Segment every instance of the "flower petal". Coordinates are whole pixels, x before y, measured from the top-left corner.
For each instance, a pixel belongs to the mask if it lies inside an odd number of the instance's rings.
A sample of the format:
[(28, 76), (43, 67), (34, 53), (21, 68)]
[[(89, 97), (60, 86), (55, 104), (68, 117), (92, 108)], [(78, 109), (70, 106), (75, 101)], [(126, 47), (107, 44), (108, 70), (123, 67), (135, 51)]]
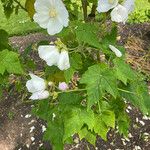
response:
[(26, 86), (29, 92), (34, 93), (39, 91), (47, 89), (46, 88), (46, 84), (44, 80), (44, 79), (41, 78), (33, 74), (30, 74), (31, 78), (32, 79), (27, 81)]
[(111, 20), (119, 23), (121, 22), (125, 23), (128, 17), (128, 13), (127, 9), (123, 6), (121, 5), (119, 5), (113, 9), (111, 13)]
[(53, 35), (59, 33), (63, 28), (63, 24), (61, 22), (60, 23), (58, 19), (51, 18), (49, 21), (47, 28), (48, 33), (51, 35)]
[(38, 50), (39, 56), (40, 58), (46, 61), (49, 66), (56, 65), (58, 61), (59, 57), (59, 55), (60, 55), (58, 50), (56, 46), (49, 45), (51, 46), (39, 46)]
[(100, 12), (106, 12), (113, 8), (118, 4), (118, 0), (111, 0), (113, 2), (110, 2), (110, 0), (103, 0), (99, 0), (98, 3), (97, 11)]
[(122, 57), (122, 53), (115, 47), (113, 45), (109, 45), (109, 48), (114, 52), (117, 57)]
[(32, 96), (28, 99), (34, 100), (38, 100), (47, 99), (49, 96), (50, 95), (48, 91), (44, 90), (46, 91), (40, 91), (32, 94)]
[(33, 17), (33, 20), (39, 24), (40, 26), (41, 27), (45, 29), (46, 29), (50, 18), (48, 15), (46, 15), (35, 13)]
[(67, 50), (66, 52), (65, 50), (61, 52), (58, 63), (57, 65), (60, 70), (66, 70), (70, 68), (69, 56)]

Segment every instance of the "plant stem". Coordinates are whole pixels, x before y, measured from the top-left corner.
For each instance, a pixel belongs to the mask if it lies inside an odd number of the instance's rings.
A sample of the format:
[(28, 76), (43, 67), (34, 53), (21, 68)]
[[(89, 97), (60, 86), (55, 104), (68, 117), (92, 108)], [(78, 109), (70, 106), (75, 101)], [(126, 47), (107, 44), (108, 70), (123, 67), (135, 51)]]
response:
[(118, 88), (118, 90), (119, 90), (126, 93), (134, 94), (136, 93), (132, 92), (122, 89)]
[(15, 1), (18, 5), (19, 7), (20, 5), (20, 8), (27, 12), (26, 8), (23, 6), (22, 5), (18, 0), (14, 0), (14, 3)]
[(66, 93), (75, 92), (86, 91), (86, 89), (74, 89), (76, 90), (71, 90), (59, 92), (57, 92), (57, 94)]
[(81, 0), (82, 2), (83, 11), (84, 19), (85, 23), (87, 20), (87, 4), (88, 4), (87, 0)]
[(91, 12), (88, 16), (88, 17), (93, 18), (95, 18), (95, 16), (97, 5), (93, 3), (92, 6)]

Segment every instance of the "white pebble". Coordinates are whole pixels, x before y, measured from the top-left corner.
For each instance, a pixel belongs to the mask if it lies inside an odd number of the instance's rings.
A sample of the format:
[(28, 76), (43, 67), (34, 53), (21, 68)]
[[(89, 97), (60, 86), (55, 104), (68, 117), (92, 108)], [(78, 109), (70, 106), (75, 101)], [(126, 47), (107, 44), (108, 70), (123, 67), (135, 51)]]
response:
[(126, 141), (130, 142), (130, 139), (129, 138), (125, 138)]
[(137, 117), (136, 120), (137, 124), (139, 121), (139, 119)]
[(122, 141), (124, 146), (125, 144), (126, 146), (126, 142), (124, 141)]
[(44, 146), (43, 145), (43, 143), (39, 144), (40, 147)]
[(26, 118), (30, 118), (31, 116), (32, 115), (28, 114), (24, 117)]
[(125, 112), (130, 113), (128, 109), (125, 110), (127, 111)]
[(141, 147), (139, 146), (135, 146), (134, 150), (141, 150)]
[(30, 125), (36, 121), (34, 120), (32, 120), (27, 124)]
[(42, 132), (45, 132), (46, 130), (46, 128), (43, 124), (42, 126)]
[(34, 131), (33, 130), (36, 128), (33, 126), (31, 127), (30, 128), (30, 133)]
[(139, 123), (143, 126), (146, 124), (142, 121), (139, 121)]
[(150, 120), (150, 117), (149, 117), (145, 115), (144, 117), (143, 115), (143, 119), (146, 120)]
[(149, 136), (150, 134), (146, 132), (144, 134), (145, 136)]
[(30, 145), (28, 144), (26, 144), (26, 146), (28, 149)]
[(130, 138), (132, 138), (133, 137), (131, 133), (129, 133), (128, 136)]
[(35, 139), (34, 137), (31, 137), (31, 138), (32, 143)]
[(132, 107), (130, 106), (126, 107), (130, 110), (132, 110)]

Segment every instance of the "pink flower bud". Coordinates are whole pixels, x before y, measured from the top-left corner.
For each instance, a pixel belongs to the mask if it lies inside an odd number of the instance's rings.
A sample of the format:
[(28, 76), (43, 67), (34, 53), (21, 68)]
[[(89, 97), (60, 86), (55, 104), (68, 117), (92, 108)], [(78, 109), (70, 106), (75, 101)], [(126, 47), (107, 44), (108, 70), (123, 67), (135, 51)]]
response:
[(60, 82), (59, 84), (59, 88), (58, 86), (59, 90), (64, 91), (68, 89), (69, 88), (67, 84), (64, 82)]

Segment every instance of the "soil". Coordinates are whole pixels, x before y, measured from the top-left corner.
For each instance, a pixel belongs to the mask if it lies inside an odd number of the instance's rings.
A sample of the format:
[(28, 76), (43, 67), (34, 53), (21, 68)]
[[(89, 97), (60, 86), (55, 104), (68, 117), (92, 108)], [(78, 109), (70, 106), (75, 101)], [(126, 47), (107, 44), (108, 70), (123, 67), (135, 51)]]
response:
[[(13, 87), (9, 92), (5, 92), (5, 98), (0, 101), (0, 150), (39, 150), (41, 149), (50, 150), (52, 149), (48, 142), (42, 142), (42, 136), (45, 129), (45, 123), (41, 120), (30, 114), (30, 112), (33, 105), (26, 103), (22, 103), (23, 93), (17, 93)], [(129, 104), (126, 110), (129, 114), (131, 119), (131, 125), (129, 133), (129, 137), (125, 139), (118, 133), (117, 129), (108, 133), (108, 141), (104, 141), (99, 137), (97, 137), (97, 142), (95, 148), (84, 140), (80, 141), (76, 135), (75, 137), (73, 145), (66, 145), (65, 150), (150, 150), (150, 119), (148, 116), (144, 116), (134, 107)], [(127, 62), (131, 64), (133, 68), (139, 70), (149, 77), (150, 73), (150, 24), (146, 23), (145, 24), (127, 25), (119, 25), (118, 41), (120, 44), (125, 45), (127, 52)], [(28, 46), (33, 43), (40, 41), (41, 39), (51, 41), (52, 38), (46, 35), (40, 33), (36, 33), (23, 36), (16, 36), (10, 38), (10, 43), (21, 52)]]

